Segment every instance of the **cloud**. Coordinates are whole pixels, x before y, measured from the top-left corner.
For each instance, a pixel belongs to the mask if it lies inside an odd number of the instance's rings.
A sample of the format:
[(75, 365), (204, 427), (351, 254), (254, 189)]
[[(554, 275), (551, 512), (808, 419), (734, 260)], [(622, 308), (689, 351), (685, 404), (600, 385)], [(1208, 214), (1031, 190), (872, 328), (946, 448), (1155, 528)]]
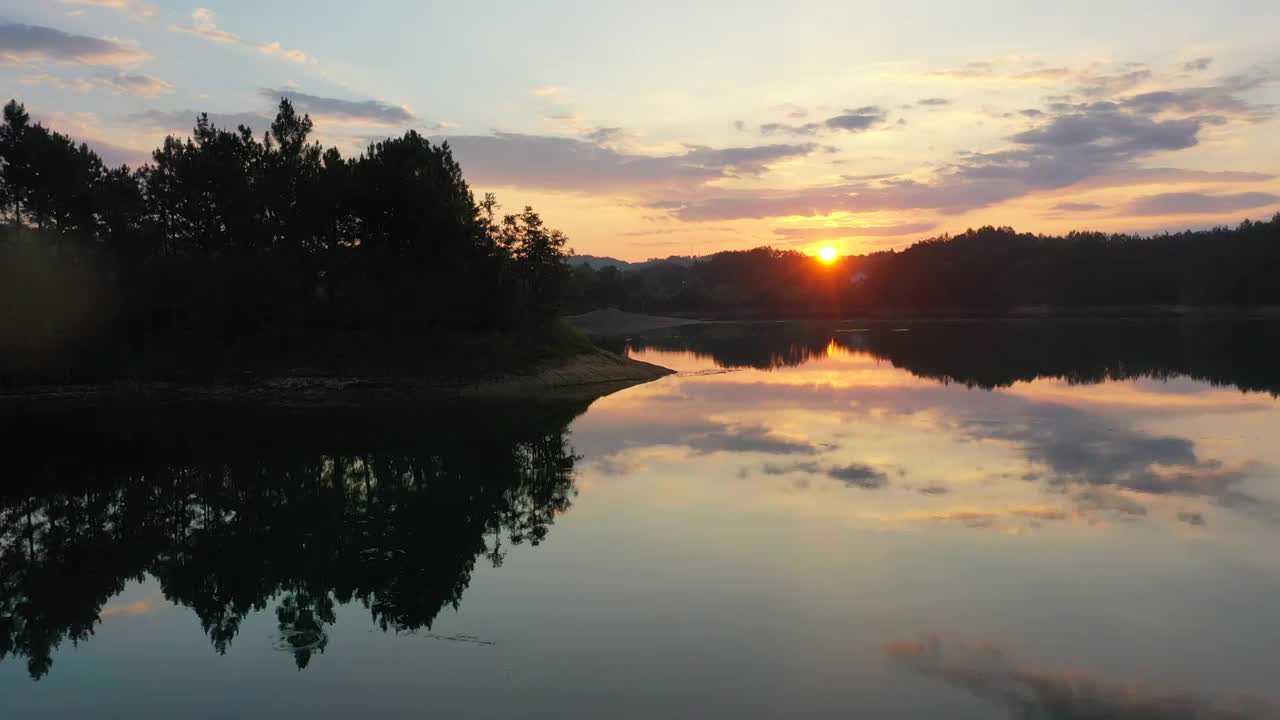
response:
[(122, 65), (140, 61), (148, 57), (145, 53), (120, 41), (72, 34), (48, 27), (15, 23), (0, 23), (0, 66), (42, 61), (91, 65)]
[(144, 598), (128, 603), (105, 606), (98, 615), (104, 621), (111, 618), (140, 616), (148, 614), (153, 612), (164, 603), (164, 597), (159, 593), (154, 593)]
[(1261, 182), (1274, 179), (1275, 175), (1266, 173), (1234, 171), (1209, 171), (1162, 167), (1144, 168), (1131, 167), (1118, 169), (1105, 175), (1088, 178), (1076, 184), (1079, 188), (1090, 189), (1152, 185), (1215, 183), (1246, 183)]
[(1003, 165), (1006, 160), (1021, 161), (1052, 153), (1053, 160), (1064, 160), (1058, 153), (1064, 150), (1081, 151), (1103, 162), (1112, 162), (1158, 151), (1180, 150), (1195, 146), (1203, 122), (1193, 119), (1159, 121), (1116, 111), (1106, 104), (1098, 104), (1082, 111), (1057, 116), (1042, 126), (1016, 134), (1010, 138), (1014, 143), (1026, 147), (1028, 151), (1016, 151), (1006, 158), (994, 153), (988, 156)]
[[(1210, 86), (1185, 88), (1159, 88), (1129, 96), (1134, 90), (1171, 83), (1177, 77), (1162, 77), (1140, 63), (1127, 63), (1112, 73), (1093, 69), (1077, 70), (1067, 67), (1037, 68), (1021, 71), (1004, 72), (1003, 68), (1016, 66), (1021, 60), (1002, 63), (978, 63), (976, 67), (931, 74), (938, 77), (986, 80), (1003, 82), (1018, 81), (1058, 85), (1071, 82), (1073, 94), (1049, 96), (1047, 110), (1053, 113), (1076, 112), (1107, 105), (1136, 112), (1154, 114), (1176, 111), (1185, 114), (1220, 113), (1224, 118), (1200, 117), (1203, 122), (1223, 121), (1229, 116), (1255, 123), (1269, 119), (1274, 115), (1275, 107), (1254, 105), (1241, 98), (1238, 94), (1269, 84), (1274, 79), (1264, 74), (1225, 76)], [(1181, 68), (1186, 72), (1199, 72), (1208, 68), (1213, 58), (1201, 57), (1186, 63)], [(1036, 108), (1018, 110), (1021, 115), (1034, 118), (1044, 116), (1045, 111)], [(1074, 103), (1077, 97), (1085, 98), (1085, 103)]]
[(1130, 90), (1153, 78), (1152, 71), (1144, 68), (1110, 75), (1082, 73), (1079, 78), (1081, 85), (1077, 88), (1078, 92), (1090, 98), (1101, 98), (1113, 96)]
[(1176, 192), (1147, 196), (1136, 199), (1126, 207), (1127, 213), (1134, 215), (1177, 215), (1225, 213), (1280, 204), (1280, 196), (1261, 192), (1253, 192), (1219, 195), (1211, 195), (1193, 192)]
[(103, 85), (118, 92), (148, 97), (172, 92), (173, 88), (172, 83), (156, 78), (139, 74), (119, 74), (99, 79)]
[(620, 127), (600, 127), (583, 134), (585, 138), (590, 141), (597, 144), (606, 144), (620, 141), (628, 137), (629, 133), (624, 129)]
[(932, 484), (919, 487), (916, 491), (920, 494), (937, 496), (936, 495), (950, 494), (950, 488), (937, 484)]
[(41, 85), (79, 91), (89, 91), (98, 87), (92, 82), (82, 78), (66, 79), (47, 74), (35, 74), (25, 76), (19, 80), (23, 85)]
[(723, 429), (707, 432), (689, 437), (684, 444), (699, 453), (710, 453), (723, 451), (734, 452), (754, 452), (789, 455), (794, 454), (810, 455), (819, 453), (821, 449), (804, 439), (790, 437), (776, 433), (761, 425), (746, 425), (742, 426), (727, 426)]
[[(812, 136), (824, 131), (833, 131), (862, 132), (885, 123), (887, 119), (887, 112), (877, 106), (866, 106), (854, 109), (845, 109), (842, 114), (828, 118), (821, 123), (813, 122), (798, 124), (772, 122), (760, 125), (760, 133), (767, 136), (781, 134)], [(795, 112), (789, 113), (789, 117), (801, 118), (808, 114), (806, 110), (802, 115)]]
[(215, 21), (213, 12), (206, 8), (196, 8), (191, 15), (191, 25), (173, 25), (174, 30), (200, 36), (213, 41), (238, 44), (242, 43), (241, 38), (237, 35), (223, 30), (218, 27)]
[(418, 123), (418, 118), (407, 107), (394, 105), (375, 100), (355, 101), (324, 97), (310, 94), (289, 88), (264, 88), (259, 91), (260, 96), (269, 100), (276, 101), (283, 97), (289, 98), (299, 110), (320, 118), (333, 122), (394, 126), (403, 126)]
[(279, 42), (274, 41), (257, 46), (258, 51), (264, 55), (273, 56), (279, 56), (294, 62), (305, 63), (312, 63), (316, 60), (300, 50), (284, 48)]
[(562, 88), (553, 86), (544, 86), (540, 87), (536, 87), (529, 90), (529, 94), (540, 97), (550, 97), (560, 95), (562, 92)]
[(1204, 526), (1208, 524), (1202, 513), (1196, 512), (1180, 511), (1177, 515), (1179, 521), (1195, 526)]
[(727, 171), (758, 175), (766, 171), (772, 164), (785, 160), (809, 155), (817, 149), (817, 145), (810, 143), (801, 144), (777, 144), (749, 147), (735, 147), (715, 149), (706, 147), (694, 147), (681, 157), (682, 161), (703, 167), (723, 169)]
[(1182, 67), (1184, 71), (1191, 72), (1206, 71), (1214, 59), (1211, 57), (1201, 57), (1184, 63)]
[(1053, 211), (1064, 212), (1093, 212), (1106, 209), (1107, 206), (1095, 203), (1075, 202), (1063, 202), (1052, 205), (1049, 209)]
[(1055, 84), (1075, 80), (1081, 75), (1068, 67), (1037, 67), (1038, 63), (1027, 57), (1013, 55), (1004, 57), (971, 62), (958, 67), (924, 73), (926, 77), (961, 82), (982, 82), (991, 81), (1003, 83), (1016, 82), (1039, 84)]
[(62, 4), (70, 5), (96, 7), (128, 13), (138, 18), (145, 19), (155, 18), (158, 14), (158, 10), (150, 5), (136, 3), (131, 0), (60, 0)]
[(643, 155), (630, 153), (602, 145), (603, 137), (593, 141), (575, 138), (498, 132), (492, 135), (445, 136), (472, 182), (484, 185), (509, 185), (554, 191), (597, 192), (630, 192), (678, 187), (690, 188), (740, 173), (759, 175), (773, 163), (810, 154), (819, 148), (812, 143), (717, 149), (694, 147), (679, 155)]
[(1211, 498), (1224, 505), (1254, 504), (1260, 501), (1238, 489), (1246, 478), (1248, 468), (1226, 466), (1221, 461), (1200, 459), (1191, 440), (1182, 437), (1150, 435), (1111, 421), (1103, 423), (1097, 416), (1057, 404), (1037, 403), (1025, 407), (1021, 420), (995, 425), (975, 423), (963, 428), (970, 437), (1007, 441), (1019, 446), (1029, 461), (1046, 466), (1051, 471), (1045, 479), (1052, 489), (1066, 492), (1074, 489), (1081, 492), (1076, 497), (1081, 509), (1109, 509), (1138, 514), (1113, 502), (1104, 493), (1117, 490), (1144, 495), (1170, 495)]
[(831, 448), (818, 445), (804, 437), (781, 432), (756, 423), (737, 423), (702, 417), (673, 418), (666, 408), (659, 408), (657, 413), (602, 415), (594, 422), (575, 430), (574, 445), (577, 451), (587, 457), (615, 461), (629, 450), (668, 448), (685, 449), (690, 455), (701, 456), (722, 452), (740, 453), (750, 452), (776, 456), (764, 460), (775, 464), (773, 475), (804, 471), (807, 462), (815, 459)]
[(78, 142), (85, 142), (97, 153), (107, 166), (114, 167), (124, 164), (136, 166), (152, 159), (150, 147), (144, 149), (125, 146), (103, 139), (110, 133), (102, 127), (97, 116), (91, 113), (32, 112), (33, 119), (73, 138)]
[(891, 225), (867, 226), (850, 225), (818, 227), (781, 227), (773, 229), (776, 235), (799, 242), (809, 242), (856, 237), (883, 237), (908, 235), (929, 232), (938, 226), (933, 222), (914, 222)]
[(174, 87), (166, 81), (144, 75), (122, 73), (88, 78), (64, 79), (48, 74), (40, 74), (28, 76), (22, 79), (23, 84), (36, 85), (45, 85), (81, 91), (88, 91), (96, 89), (104, 89), (120, 94), (128, 94), (146, 97), (151, 97), (172, 92)]
[(767, 475), (778, 476), (796, 473), (811, 474), (818, 474), (822, 472), (822, 466), (816, 462), (799, 462), (787, 464), (767, 463), (763, 465), (761, 469), (763, 473)]
[(150, 152), (115, 144), (108, 141), (96, 138), (84, 139), (90, 147), (103, 161), (107, 167), (118, 167), (122, 165), (138, 166), (148, 162), (152, 159)]
[(931, 77), (961, 80), (966, 80), (984, 77), (990, 74), (988, 71), (976, 68), (964, 67), (963, 68), (949, 69), (927, 72), (926, 76)]
[[(967, 527), (984, 529), (996, 527), (998, 522), (1005, 519), (1019, 518), (1040, 521), (1054, 521), (1065, 520), (1072, 516), (1068, 511), (1049, 506), (1018, 506), (1009, 508), (993, 510), (962, 508), (931, 512), (923, 512), (911, 513), (899, 516), (895, 519), (917, 522), (954, 522), (963, 524)], [(941, 493), (930, 493), (920, 490), (925, 494), (946, 494), (945, 487)]]
[(1030, 82), (1040, 82), (1055, 83), (1072, 78), (1076, 75), (1071, 69), (1063, 67), (1055, 67), (1038, 69), (1022, 72), (1015, 76), (1015, 79)]
[(950, 105), (952, 101), (945, 98), (935, 97), (919, 99), (916, 104), (931, 107), (941, 107)]
[(760, 126), (760, 131), (762, 135), (786, 134), (812, 136), (817, 134), (824, 126), (817, 123), (791, 124), (783, 123), (767, 123)]
[(279, 42), (254, 43), (245, 40), (238, 35), (221, 29), (217, 24), (213, 12), (206, 8), (197, 8), (192, 12), (190, 24), (171, 26), (174, 31), (192, 34), (214, 41), (251, 48), (266, 56), (278, 57), (300, 63), (315, 63), (316, 59), (299, 50), (282, 47)]
[[(1103, 487), (1088, 487), (1074, 493), (1071, 497), (1077, 510), (1081, 513), (1086, 515), (1098, 512), (1111, 512), (1130, 517), (1139, 517), (1147, 515), (1147, 510), (1135, 500), (1125, 494)], [(1039, 480), (1037, 476), (1025, 478), (1029, 481)]]
[(1005, 67), (1023, 65), (1027, 59), (1020, 56), (1008, 56), (968, 62), (959, 67), (929, 72), (925, 76), (950, 79), (967, 80), (991, 76), (1000, 68)]
[(803, 119), (808, 116), (809, 111), (806, 107), (793, 103), (782, 103), (774, 107), (775, 110), (782, 112), (790, 119)]
[(1261, 699), (1244, 697), (1223, 699), (1178, 688), (1164, 688), (1144, 682), (1126, 682), (1083, 671), (1050, 669), (1023, 665), (1003, 644), (994, 642), (967, 643), (934, 635), (919, 639), (886, 643), (881, 651), (885, 660), (921, 675), (963, 690), (994, 705), (1003, 714), (1018, 718), (1042, 718), (1046, 720), (1082, 720), (1098, 718), (1121, 720), (1206, 720), (1213, 718), (1231, 718), (1235, 720), (1273, 720), (1280, 716), (1280, 709)]
[[(1247, 480), (1260, 475), (1260, 467), (1250, 463), (1231, 464), (1199, 454), (1192, 439), (1171, 435), (1152, 434), (1133, 427), (1121, 416), (1105, 416), (1053, 402), (1033, 401), (1014, 395), (996, 393), (970, 399), (976, 405), (947, 419), (948, 430), (969, 441), (996, 442), (1011, 449), (1027, 466), (1027, 481), (1037, 483), (1051, 496), (1071, 503), (1064, 510), (1090, 519), (1103, 512), (1120, 521), (1145, 515), (1147, 502), (1198, 499), (1224, 506), (1256, 511), (1268, 511), (1270, 501), (1248, 494)], [(825, 408), (847, 413), (853, 398), (867, 411), (907, 414), (944, 410), (949, 404), (941, 389), (879, 393), (866, 387), (849, 394), (823, 386), (815, 386), (805, 395), (795, 387), (774, 387), (757, 384), (720, 382), (684, 384), (685, 395), (703, 404), (750, 402), (752, 407), (763, 412), (776, 405), (790, 408), (799, 400), (812, 409)], [(989, 515), (998, 511), (980, 507), (974, 511)], [(1005, 418), (998, 424), (982, 419), (995, 416)]]
[(859, 132), (867, 130), (886, 121), (887, 113), (882, 109), (876, 106), (865, 106), (857, 109), (846, 109), (843, 114), (832, 117), (824, 121), (823, 125), (828, 128), (838, 130), (853, 132)]
[(695, 221), (788, 216), (814, 216), (842, 212), (856, 213), (877, 211), (934, 210), (947, 214), (962, 213), (1041, 191), (1061, 189), (1114, 174), (1137, 176), (1143, 172), (1137, 163), (1153, 155), (1196, 147), (1203, 127), (1220, 122), (1215, 118), (1203, 116), (1165, 118), (1116, 101), (1075, 104), (1055, 102), (1036, 126), (1008, 137), (1008, 147), (992, 151), (960, 153), (954, 161), (937, 167), (927, 179), (906, 176), (856, 181), (801, 190), (759, 189), (705, 193), (680, 200), (671, 214), (682, 220)]
[(890, 483), (887, 474), (878, 469), (866, 464), (855, 463), (848, 465), (830, 468), (827, 472), (828, 476), (842, 482), (848, 486), (866, 489), (878, 489), (886, 486)]
[[(1066, 67), (1036, 67), (1025, 70), (1018, 68), (1028, 65), (1026, 58), (1012, 58), (1001, 61), (981, 61), (959, 68), (926, 74), (931, 77), (954, 80), (1008, 83), (1023, 82), (1057, 86), (1070, 83), (1074, 94), (1050, 96), (1048, 109), (1054, 112), (1085, 109), (1085, 104), (1073, 105), (1073, 101), (1078, 95), (1090, 102), (1112, 102), (1124, 104), (1123, 96), (1143, 87), (1167, 83), (1173, 78), (1160, 76), (1142, 63), (1126, 63), (1110, 72), (1092, 67), (1083, 70)], [(1227, 96), (1270, 82), (1267, 76), (1232, 76), (1224, 78), (1215, 86), (1177, 90), (1162, 89), (1137, 95), (1125, 105), (1126, 109), (1134, 109), (1157, 102), (1166, 102), (1176, 96), (1182, 96), (1181, 103), (1184, 110), (1198, 104), (1203, 112), (1214, 104), (1234, 110), (1248, 107), (1254, 114), (1250, 121), (1259, 122), (1272, 116), (1272, 108), (1251, 106), (1238, 98), (1228, 101)], [(1182, 64), (1183, 72), (1200, 72), (1208, 69), (1213, 59), (1209, 57), (1201, 57)], [(1027, 117), (1041, 117), (1045, 112), (1035, 107), (1017, 111)]]
[(1235, 75), (1224, 78), (1215, 85), (1147, 92), (1120, 99), (1117, 103), (1119, 107), (1138, 113), (1153, 115), (1174, 112), (1190, 115), (1200, 115), (1207, 122), (1221, 123), (1233, 118), (1256, 124), (1272, 118), (1275, 114), (1275, 107), (1271, 105), (1256, 105), (1241, 97), (1242, 93), (1262, 88), (1271, 82), (1270, 77)]
[[(190, 132), (195, 125), (200, 112), (188, 109), (179, 111), (169, 111), (149, 110), (129, 115), (128, 119), (152, 130), (180, 134)], [(270, 125), (272, 118), (260, 113), (244, 112), (246, 113), (207, 113), (214, 126), (230, 130), (243, 125), (259, 131), (265, 131)]]
[(824, 474), (831, 478), (839, 481), (847, 486), (865, 489), (878, 489), (889, 485), (889, 480), (886, 473), (872, 466), (860, 463), (824, 468), (817, 462), (808, 461), (784, 464), (772, 463), (765, 463), (760, 470), (766, 475), (778, 476), (798, 473), (810, 475)]

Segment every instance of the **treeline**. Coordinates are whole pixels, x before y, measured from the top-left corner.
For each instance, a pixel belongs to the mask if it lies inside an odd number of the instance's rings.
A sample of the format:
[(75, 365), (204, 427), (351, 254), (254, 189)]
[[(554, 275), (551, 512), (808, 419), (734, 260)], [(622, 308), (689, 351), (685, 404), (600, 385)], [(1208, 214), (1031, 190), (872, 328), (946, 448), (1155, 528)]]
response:
[(259, 137), (249, 128), (221, 129), (201, 114), (189, 138), (168, 137), (145, 166), (110, 168), (88, 147), (32, 121), (21, 103), (8, 102), (0, 132), (0, 351), (7, 359), (0, 372), (14, 378), (33, 371), (74, 376), (136, 375), (150, 368), (180, 367), (196, 357), (221, 370), (270, 364), (315, 366), (397, 361), (414, 366), (460, 338), (509, 333), (539, 325), (556, 314), (569, 278), (564, 234), (547, 227), (532, 209), (504, 217), (491, 194), (477, 202), (447, 144), (434, 144), (414, 131), (376, 143), (355, 159), (311, 141), (312, 123), (285, 99), (268, 131)]
[(1280, 305), (1280, 217), (1268, 221), (1154, 236), (1076, 232), (1061, 236), (1032, 235), (1004, 227), (986, 227), (916, 243), (905, 250), (846, 257), (827, 267), (804, 253), (767, 248), (717, 253), (690, 264), (658, 263), (636, 271), (575, 266), (567, 303), (577, 311), (608, 306), (649, 313), (688, 313), (726, 317), (831, 316), (889, 312), (981, 313), (1036, 306), (1067, 308), (1168, 305)]
[(22, 661), (34, 680), (49, 674), (58, 647), (90, 641), (107, 605), (131, 583), (153, 576), (167, 602), (192, 609), (216, 653), (228, 652), (250, 614), (273, 607), (277, 621), (276, 648), (290, 653), (300, 670), (325, 649), (338, 604), (360, 603), (375, 626), (394, 633), (430, 630), (441, 610), (459, 607), (478, 563), (500, 566), (512, 545), (539, 545), (572, 502), (575, 458), (565, 428), (587, 403), (550, 406), (421, 413), (188, 411), (176, 408), (117, 414), (105, 425), (95, 412), (31, 416), (2, 426), (13, 450), (7, 456), (10, 482), (0, 488), (0, 663)]

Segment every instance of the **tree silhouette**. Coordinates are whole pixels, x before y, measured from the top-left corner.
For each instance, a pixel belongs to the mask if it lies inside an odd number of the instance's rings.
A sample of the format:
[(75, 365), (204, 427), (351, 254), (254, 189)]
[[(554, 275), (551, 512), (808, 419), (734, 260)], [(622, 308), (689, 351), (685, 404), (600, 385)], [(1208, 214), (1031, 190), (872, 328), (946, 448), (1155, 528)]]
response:
[(11, 221), (16, 224), (22, 222), (24, 206), (29, 199), (34, 182), (32, 163), (26, 137), (30, 129), (30, 117), (23, 105), (11, 99), (5, 106), (3, 112), (4, 123), (0, 130), (0, 158), (4, 159), (3, 170), (0, 174), (0, 199), (9, 213)]
[[(371, 144), (359, 157), (347, 158), (312, 141), (312, 120), (283, 98), (271, 126), (258, 137), (250, 127), (220, 128), (205, 114), (197, 116), (189, 138), (168, 137), (142, 168), (109, 168), (86, 146), (31, 122), (23, 106), (11, 100), (0, 133), (0, 214), (10, 222), (0, 227), (0, 286), (43, 270), (17, 261), (32, 254), (15, 248), (38, 247), (57, 249), (40, 256), (63, 275), (70, 268), (93, 269), (101, 278), (90, 285), (107, 293), (86, 300), (102, 307), (96, 326), (111, 330), (100, 337), (36, 357), (0, 359), (0, 380), (11, 382), (189, 375), (235, 377), (246, 371), (269, 372), (301, 366), (335, 371), (408, 368), (431, 369), (449, 356), (438, 349), (466, 338), (533, 332), (553, 319), (567, 280), (565, 236), (546, 227), (532, 209), (502, 222), (494, 222), (495, 199), (476, 202), (447, 143), (434, 144), (415, 131)], [(12, 297), (38, 327), (55, 309), (37, 295)], [(450, 370), (486, 371), (485, 363), (467, 359)], [(64, 286), (60, 294), (83, 292)]]

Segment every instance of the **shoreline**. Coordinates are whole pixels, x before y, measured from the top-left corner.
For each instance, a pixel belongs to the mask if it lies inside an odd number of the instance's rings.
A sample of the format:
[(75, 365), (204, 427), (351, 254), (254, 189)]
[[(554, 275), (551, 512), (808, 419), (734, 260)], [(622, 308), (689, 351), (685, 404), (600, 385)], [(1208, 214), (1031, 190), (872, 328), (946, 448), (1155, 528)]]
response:
[(383, 377), (277, 376), (241, 383), (122, 382), (74, 385), (46, 385), (0, 390), (0, 413), (10, 414), (51, 409), (159, 406), (190, 403), (257, 406), (278, 408), (365, 407), (393, 407), (455, 399), (532, 400), (578, 400), (599, 398), (622, 389), (672, 375), (675, 371), (595, 347), (589, 351), (558, 360), (541, 362), (521, 372), (511, 372), (467, 382), (441, 382), (405, 377)]

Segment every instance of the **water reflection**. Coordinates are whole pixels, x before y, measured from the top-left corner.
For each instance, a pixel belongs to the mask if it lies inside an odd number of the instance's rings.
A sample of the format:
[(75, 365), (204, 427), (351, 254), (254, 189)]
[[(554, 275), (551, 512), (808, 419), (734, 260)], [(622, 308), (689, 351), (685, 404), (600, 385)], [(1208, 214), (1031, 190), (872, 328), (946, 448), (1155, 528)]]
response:
[(627, 340), (627, 347), (636, 354), (651, 350), (692, 354), (710, 359), (721, 368), (773, 369), (795, 367), (842, 353), (865, 353), (924, 378), (988, 389), (1041, 378), (1058, 378), (1075, 384), (1144, 378), (1167, 379), (1181, 375), (1220, 386), (1280, 394), (1280, 323), (1272, 319), (1227, 316), (1182, 320), (1071, 320), (943, 321), (900, 323), (863, 322), (854, 324), (804, 323), (711, 324), (660, 331)]
[[(645, 359), (696, 370), (690, 356), (746, 371), (722, 375), (688, 372), (670, 382), (634, 391), (620, 412), (625, 434), (611, 423), (612, 402), (593, 414), (603, 433), (580, 433), (581, 446), (594, 467), (607, 474), (634, 473), (651, 460), (681, 458), (688, 473), (696, 455), (719, 451), (738, 452), (738, 475), (788, 478), (793, 489), (808, 489), (820, 480), (860, 489), (898, 488), (932, 500), (922, 506), (884, 498), (878, 517), (888, 524), (951, 523), (1018, 534), (1059, 520), (1092, 524), (1142, 519), (1154, 511), (1193, 528), (1207, 528), (1217, 513), (1228, 509), (1262, 522), (1278, 517), (1271, 452), (1254, 435), (1276, 427), (1275, 396), (1280, 390), (1280, 333), (1275, 323), (1248, 319), (1225, 322), (1027, 321), (918, 323), (910, 328), (881, 325), (847, 328), (810, 324), (707, 325), (687, 327), (629, 340), (629, 352)], [(1202, 436), (1200, 424), (1211, 421), (1229, 433), (1233, 426), (1251, 431), (1249, 436)], [(1229, 385), (1255, 394), (1240, 395), (1212, 388)], [(1241, 413), (1263, 414), (1241, 422)]]
[(442, 608), (458, 606), (478, 557), (500, 566), (508, 544), (540, 543), (556, 516), (570, 508), (574, 460), (564, 428), (584, 407), (528, 408), (515, 415), (500, 408), (441, 409), (433, 416), (371, 416), (337, 412), (268, 414), (229, 411), (114, 413), (108, 425), (89, 414), (30, 417), (7, 426), (7, 483), (0, 491), (0, 657), (24, 658), (33, 679), (49, 673), (56, 647), (88, 640), (102, 616), (146, 612), (146, 603), (103, 609), (131, 581), (154, 575), (166, 600), (192, 609), (217, 653), (226, 653), (248, 614), (276, 603), (277, 647), (291, 652), (299, 670), (327, 648), (326, 628), (335, 622), (335, 605), (359, 601), (383, 631), (429, 629)]
[(1086, 720), (1104, 718), (1119, 720), (1159, 720), (1260, 719), (1280, 717), (1280, 708), (1255, 695), (1239, 695), (1225, 699), (1204, 695), (1194, 690), (1121, 680), (1081, 670), (1020, 664), (1016, 651), (1001, 641), (974, 642), (932, 635), (916, 640), (886, 642), (882, 650), (886, 659), (921, 675), (954, 686), (988, 702), (1011, 718), (1045, 718), (1051, 720)]
[[(1271, 551), (1280, 536), (1280, 405), (1272, 331), (1166, 323), (1146, 351), (1117, 327), (995, 328), (957, 322), (930, 339), (931, 327), (794, 327), (697, 327), (634, 343), (631, 351), (684, 372), (576, 407), (434, 410), (415, 417), (177, 413), (28, 420), (8, 428), (7, 483), (0, 492), (0, 610), (8, 652), (54, 673), (32, 684), (17, 662), (0, 662), (0, 715), (70, 717), (91, 702), (133, 717), (172, 716), (213, 688), (260, 718), (303, 707), (311, 716), (582, 717), (956, 717), (1274, 718), (1276, 649), (1280, 644), (1280, 562)], [(172, 686), (166, 701), (152, 704), (157, 675)], [(528, 551), (512, 549), (513, 540), (553, 540)], [(755, 357), (763, 367), (720, 367)], [(753, 352), (736, 333), (759, 336)], [(1043, 345), (1075, 354), (1055, 360)], [(66, 643), (99, 634), (74, 652)]]

